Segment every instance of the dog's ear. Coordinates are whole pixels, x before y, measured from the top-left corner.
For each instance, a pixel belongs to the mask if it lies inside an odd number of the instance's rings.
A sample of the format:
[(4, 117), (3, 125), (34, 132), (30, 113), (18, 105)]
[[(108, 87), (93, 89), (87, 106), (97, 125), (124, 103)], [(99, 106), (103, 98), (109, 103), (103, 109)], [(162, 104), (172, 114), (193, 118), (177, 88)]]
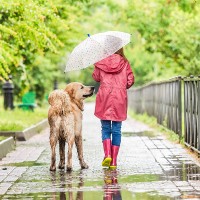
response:
[(74, 98), (74, 89), (72, 87), (69, 91), (68, 89), (68, 93), (71, 98)]
[(65, 89), (65, 92), (67, 92), (71, 98), (74, 98), (74, 90), (70, 84), (68, 84)]

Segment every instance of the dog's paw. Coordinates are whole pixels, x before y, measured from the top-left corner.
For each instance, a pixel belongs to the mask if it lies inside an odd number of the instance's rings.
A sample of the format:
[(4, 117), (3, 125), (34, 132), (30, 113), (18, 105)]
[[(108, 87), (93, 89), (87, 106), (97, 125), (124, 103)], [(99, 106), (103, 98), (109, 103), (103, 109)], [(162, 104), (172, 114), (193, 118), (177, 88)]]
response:
[(60, 164), (58, 166), (59, 169), (64, 169), (65, 168), (64, 165)]
[(54, 166), (50, 166), (50, 171), (56, 171), (56, 167)]
[(90, 167), (85, 163), (84, 162), (81, 166), (82, 169), (88, 169)]
[(70, 172), (71, 170), (72, 172), (72, 167), (67, 166), (66, 171)]

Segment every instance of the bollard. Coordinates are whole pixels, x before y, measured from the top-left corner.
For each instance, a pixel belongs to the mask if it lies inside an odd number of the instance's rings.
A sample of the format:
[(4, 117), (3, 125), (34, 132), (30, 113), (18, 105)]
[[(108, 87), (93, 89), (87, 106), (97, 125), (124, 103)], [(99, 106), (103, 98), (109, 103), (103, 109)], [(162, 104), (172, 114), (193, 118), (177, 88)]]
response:
[(10, 76), (10, 79), (5, 82), (2, 87), (3, 91), (4, 99), (4, 109), (12, 109), (10, 110), (14, 109), (13, 100), (13, 95), (14, 87), (11, 81), (10, 82), (11, 78)]
[(56, 78), (54, 81), (54, 89), (53, 87), (54, 90), (58, 89), (58, 82)]

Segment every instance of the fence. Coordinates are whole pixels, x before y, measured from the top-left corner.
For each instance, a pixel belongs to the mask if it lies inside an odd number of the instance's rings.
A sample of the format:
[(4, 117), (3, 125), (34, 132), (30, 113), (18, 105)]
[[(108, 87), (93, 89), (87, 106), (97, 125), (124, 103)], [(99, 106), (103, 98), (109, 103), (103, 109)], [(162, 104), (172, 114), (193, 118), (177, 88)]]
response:
[[(191, 78), (193, 77), (183, 79), (179, 76), (166, 81), (159, 82), (155, 83), (151, 83), (147, 85), (129, 90), (128, 94), (129, 96), (129, 107), (133, 109), (137, 113), (146, 113), (150, 116), (153, 116), (157, 118), (157, 122), (162, 125), (173, 131), (181, 137), (183, 136), (185, 140), (185, 144), (200, 153), (200, 114), (197, 112), (200, 111), (200, 78)], [(182, 130), (182, 125), (184, 125), (184, 130)], [(184, 120), (183, 120), (182, 116), (184, 116)]]
[(185, 137), (185, 144), (190, 147), (194, 150), (200, 153), (200, 75), (198, 78), (194, 78), (192, 75), (190, 78), (186, 78), (182, 81), (184, 81), (184, 121), (185, 129), (184, 133)]

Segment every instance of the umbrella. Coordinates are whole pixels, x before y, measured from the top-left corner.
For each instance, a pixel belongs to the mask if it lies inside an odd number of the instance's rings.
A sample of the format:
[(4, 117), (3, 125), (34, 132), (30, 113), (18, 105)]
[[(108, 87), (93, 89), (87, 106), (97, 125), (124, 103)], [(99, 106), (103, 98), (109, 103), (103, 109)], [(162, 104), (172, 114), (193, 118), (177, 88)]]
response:
[(93, 35), (89, 35), (88, 33), (88, 38), (83, 41), (77, 46), (74, 49), (68, 58), (65, 70), (65, 72), (69, 71), (78, 70), (85, 68), (109, 56), (113, 54), (121, 48), (126, 45), (130, 42), (130, 36), (132, 36), (128, 33), (116, 31), (110, 31), (106, 32), (100, 33)]

